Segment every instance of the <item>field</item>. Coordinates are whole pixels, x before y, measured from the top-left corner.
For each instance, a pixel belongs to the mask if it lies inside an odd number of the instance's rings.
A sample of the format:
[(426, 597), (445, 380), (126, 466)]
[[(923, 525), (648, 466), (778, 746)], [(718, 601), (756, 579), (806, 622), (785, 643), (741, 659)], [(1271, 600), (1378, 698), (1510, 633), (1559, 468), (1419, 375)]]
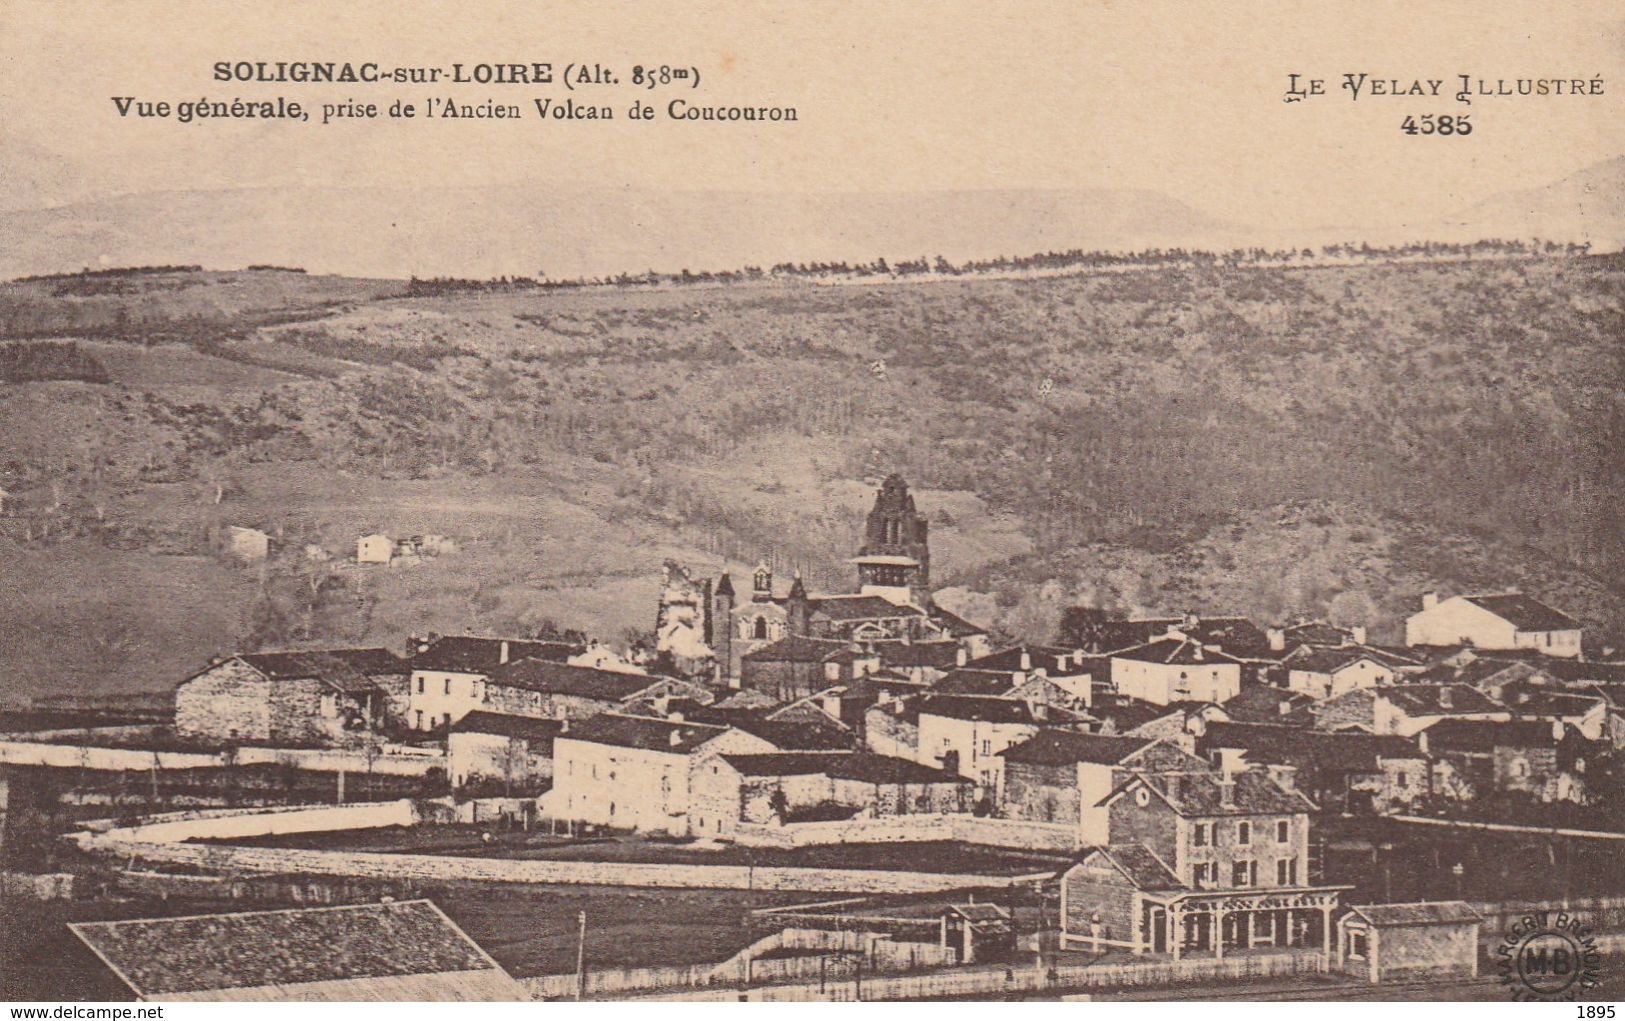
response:
[[(0, 529), (10, 593), (0, 607), (0, 656), (10, 663), (3, 695), (164, 690), (224, 650), (347, 642), (399, 645), (409, 633), (579, 628), (619, 643), (651, 628), (661, 560), (739, 572), (766, 556), (782, 574), (800, 567), (813, 589), (848, 589), (850, 557), (874, 479), (902, 471), (932, 522), (934, 578), (944, 605), (1014, 636), (1050, 639), (1064, 605), (1082, 602), (1128, 610), (1244, 612), (1264, 621), (1305, 613), (1370, 625), (1374, 640), (1391, 640), (1423, 591), (1519, 586), (1582, 617), (1597, 638), (1617, 637), (1625, 601), (1618, 462), (1625, 265), (1604, 256), (1305, 268), (1169, 268), (1110, 274), (836, 287), (805, 284), (405, 296), (405, 284), (276, 273), (176, 273), (0, 284), (0, 339), (74, 339), (103, 365), (110, 381), (0, 384), (0, 487), (11, 493)], [(357, 571), (344, 563), (360, 534), (449, 534), (460, 551), (408, 568)], [(268, 564), (233, 565), (216, 553), (225, 525), (264, 527), (277, 548)], [(311, 544), (337, 557), (324, 566), (305, 558)]]

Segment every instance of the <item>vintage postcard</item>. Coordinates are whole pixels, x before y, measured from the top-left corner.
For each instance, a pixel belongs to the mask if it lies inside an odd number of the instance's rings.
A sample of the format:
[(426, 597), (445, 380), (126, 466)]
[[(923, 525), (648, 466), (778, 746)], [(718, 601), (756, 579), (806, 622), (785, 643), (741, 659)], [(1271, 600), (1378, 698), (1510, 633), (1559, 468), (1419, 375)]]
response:
[(1578, 1018), (1608, 1018), (1625, 985), (1625, 15), (1615, 2), (1108, 2), (284, 2), (0, 0), (0, 998), (61, 1019), (80, 1001), (1577, 1001)]

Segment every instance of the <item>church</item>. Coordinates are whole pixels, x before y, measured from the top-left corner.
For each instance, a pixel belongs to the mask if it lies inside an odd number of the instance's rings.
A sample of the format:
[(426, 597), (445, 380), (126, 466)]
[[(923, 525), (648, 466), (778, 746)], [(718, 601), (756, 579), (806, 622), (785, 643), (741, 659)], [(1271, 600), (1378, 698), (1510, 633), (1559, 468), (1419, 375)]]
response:
[[(729, 575), (723, 574), (712, 588), (708, 631), (721, 683), (733, 688), (741, 685), (743, 657), (789, 638), (822, 640), (833, 651), (859, 644), (870, 649), (885, 643), (953, 643), (965, 646), (971, 657), (986, 651), (986, 631), (933, 605), (930, 584), (929, 522), (917, 509), (906, 482), (896, 473), (884, 480), (867, 518), (863, 542), (851, 562), (857, 569), (857, 591), (847, 594), (809, 594), (798, 573), (782, 596), (775, 591), (772, 570), (763, 562), (753, 571), (749, 593), (737, 592)], [(818, 642), (801, 643), (816, 651)]]

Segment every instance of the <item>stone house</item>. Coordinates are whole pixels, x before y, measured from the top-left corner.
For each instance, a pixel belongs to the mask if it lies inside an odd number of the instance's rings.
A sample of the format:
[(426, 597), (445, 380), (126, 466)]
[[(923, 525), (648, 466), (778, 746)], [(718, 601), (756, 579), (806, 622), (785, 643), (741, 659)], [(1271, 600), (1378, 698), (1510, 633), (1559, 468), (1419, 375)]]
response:
[(1432, 794), (1430, 759), (1420, 751), (1414, 739), (1360, 732), (1325, 732), (1283, 725), (1215, 722), (1205, 726), (1195, 740), (1196, 752), (1218, 768), (1234, 770), (1257, 766), (1290, 766), (1296, 770), (1296, 787), (1310, 796), (1324, 811), (1356, 814), (1406, 812)]
[(1110, 680), (1117, 694), (1157, 705), (1195, 701), (1222, 703), (1241, 693), (1242, 661), (1210, 646), (1182, 637), (1171, 636), (1113, 654), (1110, 659)]
[(388, 535), (381, 533), (374, 533), (360, 537), (357, 541), (356, 560), (358, 564), (389, 564), (395, 556), (395, 542)]
[(1508, 720), (1512, 714), (1508, 708), (1474, 688), (1464, 685), (1405, 684), (1373, 689), (1357, 689), (1312, 705), (1306, 709), (1316, 729), (1325, 730), (1360, 729), (1371, 733), (1410, 736), (1443, 719)]
[(1371, 983), (1394, 981), (1469, 979), (1477, 977), (1482, 919), (1463, 901), (1352, 906), (1338, 922), (1337, 970), (1367, 979)]
[(759, 754), (779, 751), (771, 743), (750, 733), (728, 727), (618, 714), (605, 714), (574, 724), (554, 740), (554, 785), (546, 799), (547, 812), (555, 818), (626, 830), (686, 836), (691, 834), (691, 775), (700, 756), (712, 754)]
[(254, 528), (232, 525), (225, 528), (223, 538), (224, 551), (233, 558), (244, 563), (263, 561), (269, 556), (271, 538), (266, 532)]
[(1420, 732), (1416, 740), (1435, 761), (1435, 786), (1442, 795), (1462, 799), (1492, 797), (1499, 793), (1521, 792), (1546, 801), (1578, 801), (1584, 798), (1584, 774), (1589, 764), (1607, 748), (1561, 723), (1536, 720), (1501, 721), (1443, 720)]
[(998, 808), (1001, 817), (1077, 826), (1079, 844), (1096, 844), (1108, 842), (1107, 809), (1100, 803), (1134, 771), (1206, 771), (1208, 764), (1168, 743), (1140, 738), (1044, 729), (1025, 741), (1002, 751), (1004, 784)]
[(1406, 644), (1410, 646), (1447, 646), (1462, 644), (1485, 650), (1534, 650), (1546, 656), (1573, 659), (1582, 653), (1582, 626), (1578, 621), (1534, 598), (1517, 592), (1497, 594), (1463, 595), (1441, 600), (1433, 592), (1422, 596), (1423, 609), (1406, 620)]
[(1047, 707), (1013, 699), (932, 694), (925, 696), (919, 704), (915, 761), (967, 777), (977, 784), (977, 796), (997, 804), (1002, 781), (1003, 761), (999, 754), (1010, 746), (1029, 739), (1054, 716), (1059, 720), (1064, 714), (1057, 711), (1052, 714)]
[(753, 649), (741, 655), (738, 678), (741, 690), (759, 691), (780, 702), (789, 702), (810, 696), (833, 685), (848, 684), (881, 668), (879, 655), (863, 650), (850, 641), (791, 635)]
[(1395, 683), (1396, 671), (1379, 656), (1356, 645), (1333, 648), (1302, 648), (1284, 661), (1287, 672), (1287, 686), (1290, 691), (1303, 693), (1318, 699), (1325, 699), (1353, 690)]
[(222, 660), (182, 681), (175, 690), (175, 724), (178, 735), (221, 742), (250, 742), (304, 746), (354, 744), (366, 734), (401, 726), (407, 717), (408, 663), (383, 648), (241, 654)]
[(415, 641), (411, 659), (410, 714), (408, 722), (413, 729), (428, 730), (446, 726), (466, 712), (480, 708), (491, 708), (481, 704), (485, 682), (498, 668), (520, 660), (535, 659), (561, 663), (582, 651), (582, 646), (571, 643), (474, 636), (448, 636)]
[(1223, 956), (1228, 951), (1263, 946), (1320, 946), (1325, 954), (1333, 946), (1332, 919), (1342, 887), (1313, 886), (1307, 871), (1311, 802), (1293, 788), (1289, 770), (1250, 770), (1240, 773), (1204, 772), (1133, 775), (1106, 798), (1110, 842), (1092, 849), (1061, 877), (1062, 948), (1080, 945), (1124, 947), (1139, 952)]
[(969, 809), (972, 785), (963, 778), (904, 759), (858, 752), (788, 752), (759, 754), (709, 754), (696, 764), (692, 782), (690, 814), (695, 835), (729, 840), (740, 823), (769, 824), (847, 818), (956, 813)]
[(453, 786), (458, 788), (484, 782), (500, 786), (504, 793), (531, 791), (553, 776), (553, 740), (568, 728), (568, 721), (530, 718), (482, 711), (471, 711), (453, 723), (447, 735), (447, 756), (448, 772)]

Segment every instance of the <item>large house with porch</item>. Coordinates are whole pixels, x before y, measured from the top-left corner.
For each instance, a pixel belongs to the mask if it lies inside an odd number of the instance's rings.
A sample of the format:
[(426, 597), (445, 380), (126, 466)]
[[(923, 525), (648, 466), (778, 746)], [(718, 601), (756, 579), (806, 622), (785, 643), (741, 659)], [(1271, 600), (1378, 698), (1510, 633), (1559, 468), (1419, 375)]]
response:
[(1217, 771), (1133, 775), (1102, 800), (1108, 811), (1109, 843), (1089, 849), (1061, 878), (1062, 947), (1115, 947), (1180, 956), (1199, 954), (1222, 958), (1227, 952), (1261, 946), (1319, 947), (1324, 954), (1334, 945), (1332, 922), (1343, 887), (1314, 885), (1309, 875), (1309, 814), (1316, 807), (1294, 787), (1291, 769), (1277, 768), (1228, 773)]

